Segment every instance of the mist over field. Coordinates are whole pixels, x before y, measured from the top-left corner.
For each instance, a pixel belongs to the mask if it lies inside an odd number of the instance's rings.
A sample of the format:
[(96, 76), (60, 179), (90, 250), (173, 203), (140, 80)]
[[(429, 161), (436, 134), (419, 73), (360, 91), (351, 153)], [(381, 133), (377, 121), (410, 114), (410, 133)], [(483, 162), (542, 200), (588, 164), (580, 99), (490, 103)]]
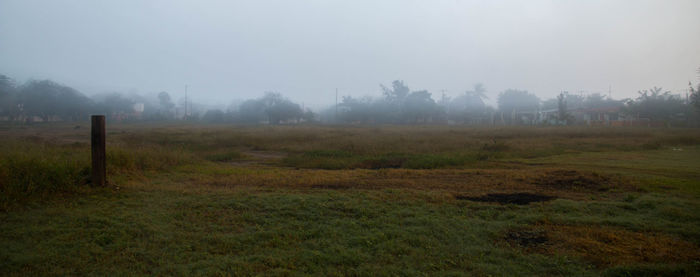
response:
[(486, 86), (487, 105), (496, 106), (497, 94), (508, 89), (528, 90), (543, 99), (556, 97), (561, 91), (586, 94), (601, 93), (620, 99), (637, 97), (637, 91), (657, 86), (678, 94), (687, 92), (689, 81), (698, 82), (696, 71), (700, 63), (700, 36), (699, 2), (692, 0), (664, 1), (281, 1), (68, 1), (6, 0), (0, 3), (0, 73), (22, 82), (31, 79), (50, 79), (73, 87), (87, 95), (116, 91), (128, 94), (154, 95), (161, 91), (168, 91), (174, 99), (184, 98), (184, 86), (189, 84), (189, 94), (195, 101), (223, 108), (232, 102), (261, 96), (266, 90), (278, 92), (317, 111), (334, 104), (336, 87), (341, 96), (381, 96), (380, 84), (389, 84), (394, 80), (404, 80), (413, 90), (428, 90), (437, 101), (443, 93), (455, 98), (478, 82)]
[(700, 0), (483, 1), (441, 0), (324, 1), (122, 0), (0, 0), (0, 276), (700, 276)]

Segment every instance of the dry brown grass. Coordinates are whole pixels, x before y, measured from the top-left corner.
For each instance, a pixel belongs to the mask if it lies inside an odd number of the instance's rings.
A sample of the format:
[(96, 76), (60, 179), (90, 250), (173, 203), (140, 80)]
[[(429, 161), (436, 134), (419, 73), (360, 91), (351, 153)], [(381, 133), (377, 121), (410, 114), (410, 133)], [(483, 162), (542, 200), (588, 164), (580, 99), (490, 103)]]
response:
[(670, 235), (652, 232), (637, 232), (609, 226), (581, 226), (541, 224), (524, 230), (512, 230), (506, 234), (505, 238), (512, 246), (521, 247), (528, 252), (535, 252), (550, 255), (565, 255), (581, 257), (599, 267), (604, 268), (623, 265), (640, 264), (653, 264), (657, 263), (674, 264), (700, 261), (700, 248), (692, 243)]
[[(186, 183), (196, 187), (218, 187), (222, 188), (243, 187), (278, 188), (301, 190), (331, 189), (338, 190), (354, 189), (358, 190), (403, 189), (437, 192), (455, 196), (468, 197), (476, 197), (491, 193), (517, 193), (524, 192), (540, 194), (561, 198), (580, 200), (589, 200), (592, 194), (602, 198), (621, 198), (625, 193), (637, 190), (629, 181), (621, 177), (596, 174), (587, 172), (567, 171), (567, 178), (559, 179), (550, 177), (557, 174), (558, 170), (548, 168), (534, 169), (434, 169), (430, 170), (394, 169), (367, 170), (363, 169), (349, 170), (324, 170), (262, 167), (237, 164), (235, 165), (219, 165), (215, 171), (211, 169), (212, 165), (207, 165), (207, 169), (198, 167), (185, 167), (186, 177), (173, 176), (175, 182)], [(605, 181), (597, 185), (579, 186), (580, 180), (598, 181), (598, 179)], [(556, 186), (541, 182), (542, 178), (557, 180)]]
[[(484, 127), (440, 126), (256, 126), (208, 125), (156, 125), (147, 123), (133, 124), (115, 124), (108, 122), (107, 130), (108, 142), (120, 141), (129, 144), (153, 143), (158, 144), (172, 144), (192, 142), (202, 145), (232, 146), (298, 152), (322, 149), (338, 149), (366, 153), (383, 152), (436, 153), (456, 150), (477, 150), (494, 143), (502, 143), (511, 151), (522, 151), (529, 152), (534, 149), (544, 149), (553, 146), (563, 147), (577, 151), (592, 149), (654, 148), (661, 144), (695, 144), (700, 142), (700, 130), (692, 129), (605, 128), (601, 127)], [(39, 137), (45, 140), (60, 142), (89, 142), (89, 123), (58, 123), (47, 125), (17, 126), (8, 126), (0, 129), (0, 137)]]

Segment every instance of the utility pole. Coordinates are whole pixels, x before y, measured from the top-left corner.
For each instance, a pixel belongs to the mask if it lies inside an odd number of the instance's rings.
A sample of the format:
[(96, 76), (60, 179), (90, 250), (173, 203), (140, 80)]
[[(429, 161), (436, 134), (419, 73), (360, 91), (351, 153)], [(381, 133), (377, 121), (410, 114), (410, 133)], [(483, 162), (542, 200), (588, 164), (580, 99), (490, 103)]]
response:
[(184, 117), (182, 117), (186, 120), (187, 120), (188, 112), (187, 114), (188, 106), (187, 108), (188, 104), (187, 93), (188, 86), (186, 83), (185, 88), (185, 106)]
[(338, 121), (337, 117), (338, 115), (338, 88), (336, 88), (335, 91), (335, 116), (334, 120), (335, 120), (337, 124)]

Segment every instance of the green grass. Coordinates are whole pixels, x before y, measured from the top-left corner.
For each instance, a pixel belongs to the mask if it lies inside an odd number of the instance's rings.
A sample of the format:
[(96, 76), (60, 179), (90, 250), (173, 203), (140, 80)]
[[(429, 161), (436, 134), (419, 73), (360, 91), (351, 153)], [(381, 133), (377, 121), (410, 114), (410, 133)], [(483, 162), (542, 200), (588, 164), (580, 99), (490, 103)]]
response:
[(241, 153), (238, 151), (233, 150), (224, 152), (219, 152), (212, 154), (208, 155), (205, 159), (216, 162), (229, 162), (240, 159), (244, 158), (246, 156)]
[[(687, 211), (671, 216), (666, 211), (674, 206), (660, 198), (638, 199), (632, 203), (556, 201), (551, 204), (539, 204), (521, 207), (477, 204), (466, 201), (446, 201), (428, 192), (413, 193), (396, 190), (342, 192), (327, 190), (300, 194), (294, 191), (241, 190), (222, 193), (184, 193), (172, 191), (132, 191), (92, 194), (60, 204), (1, 216), (0, 239), (4, 251), (0, 258), (4, 271), (22, 275), (84, 275), (111, 275), (134, 274), (154, 275), (231, 274), (283, 274), (292, 272), (329, 275), (460, 274), (489, 275), (509, 275), (516, 273), (526, 275), (597, 275), (597, 270), (580, 259), (526, 253), (498, 242), (507, 230), (545, 220), (570, 224), (608, 224), (632, 229), (669, 231), (682, 237), (698, 239), (698, 216)], [(667, 218), (663, 221), (645, 222), (654, 217)], [(693, 270), (689, 265), (678, 270)]]
[(303, 168), (334, 169), (356, 169), (360, 168), (369, 169), (396, 168), (423, 169), (445, 168), (452, 167), (459, 167), (476, 161), (477, 157), (472, 155), (448, 153), (438, 154), (416, 154), (394, 153), (368, 154), (354, 154), (346, 151), (330, 150), (314, 150), (298, 154), (285, 158), (282, 162), (283, 165), (292, 167)]
[(56, 147), (40, 142), (31, 143), (14, 141), (6, 141), (0, 148), (3, 154), (0, 160), (0, 211), (8, 209), (12, 204), (23, 201), (30, 196), (48, 198), (58, 193), (71, 192), (76, 191), (89, 182), (89, 157), (81, 146), (69, 145), (62, 147)]
[(641, 187), (654, 191), (681, 189), (683, 193), (690, 193), (700, 197), (700, 169), (700, 145), (689, 145), (667, 144), (658, 148), (645, 151), (620, 151), (592, 152), (558, 155), (529, 159), (515, 159), (527, 164), (548, 165), (571, 168), (596, 170), (600, 172), (618, 174), (642, 179)]
[[(0, 135), (5, 137), (0, 154), (0, 275), (16, 276), (39, 275), (381, 275), (566, 276), (671, 276), (700, 274), (700, 137), (699, 130), (685, 129), (545, 128), (468, 128), (437, 126), (393, 127), (340, 127), (292, 126), (267, 127), (118, 125), (108, 127), (108, 171), (110, 187), (89, 188), (89, 160), (88, 129), (58, 124), (1, 128)], [(528, 191), (553, 196), (556, 200), (526, 205), (500, 204), (456, 199), (456, 195), (477, 195)], [(606, 190), (588, 189), (579, 182), (560, 187), (543, 187), (537, 180), (556, 178), (557, 169), (580, 175), (580, 180), (607, 180)], [(530, 230), (545, 234), (548, 242), (531, 246), (521, 245), (508, 239), (513, 234)]]
[[(332, 275), (444, 274), (466, 272), (477, 274), (504, 274), (511, 272), (547, 275), (571, 274), (585, 270), (585, 263), (553, 259), (541, 256), (527, 256), (507, 248), (495, 248), (492, 241), (504, 230), (514, 224), (511, 215), (491, 216), (497, 209), (479, 212), (469, 216), (470, 207), (456, 204), (432, 204), (428, 202), (403, 200), (399, 192), (347, 192), (322, 191), (309, 194), (298, 194), (291, 191), (265, 192), (243, 191), (223, 194), (135, 193), (87, 197), (64, 206), (33, 210), (21, 218), (11, 215), (3, 216), (4, 225), (0, 228), (4, 249), (8, 250), (2, 258), (2, 268), (11, 272), (33, 274), (83, 274), (116, 275), (133, 273), (163, 275), (220, 274), (225, 273), (240, 274), (255, 273), (278, 274), (297, 272)], [(54, 260), (62, 260), (60, 264), (48, 269), (40, 266)], [(385, 202), (384, 197), (395, 198)]]

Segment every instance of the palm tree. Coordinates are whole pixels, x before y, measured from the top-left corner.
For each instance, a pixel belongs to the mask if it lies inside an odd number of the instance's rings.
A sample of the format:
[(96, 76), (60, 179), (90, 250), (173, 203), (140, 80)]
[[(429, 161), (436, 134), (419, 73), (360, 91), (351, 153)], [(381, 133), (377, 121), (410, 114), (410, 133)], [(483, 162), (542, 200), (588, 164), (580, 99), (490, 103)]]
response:
[(485, 94), (486, 90), (482, 83), (476, 83), (478, 84), (474, 84), (473, 89), (472, 91), (466, 91), (465, 93), (469, 96), (475, 97), (479, 97), (481, 99), (488, 99), (488, 98)]
[(472, 105), (473, 107), (474, 105), (483, 106), (484, 104), (483, 99), (487, 99), (489, 98), (485, 95), (486, 90), (482, 83), (478, 83), (473, 86), (473, 90), (471, 90), (465, 91), (465, 108), (471, 105), (470, 104), (469, 102), (473, 102)]
[(697, 89), (696, 87), (695, 89), (689, 81), (690, 91), (690, 93), (689, 98), (690, 102), (696, 109), (700, 110), (700, 84), (697, 85)]

